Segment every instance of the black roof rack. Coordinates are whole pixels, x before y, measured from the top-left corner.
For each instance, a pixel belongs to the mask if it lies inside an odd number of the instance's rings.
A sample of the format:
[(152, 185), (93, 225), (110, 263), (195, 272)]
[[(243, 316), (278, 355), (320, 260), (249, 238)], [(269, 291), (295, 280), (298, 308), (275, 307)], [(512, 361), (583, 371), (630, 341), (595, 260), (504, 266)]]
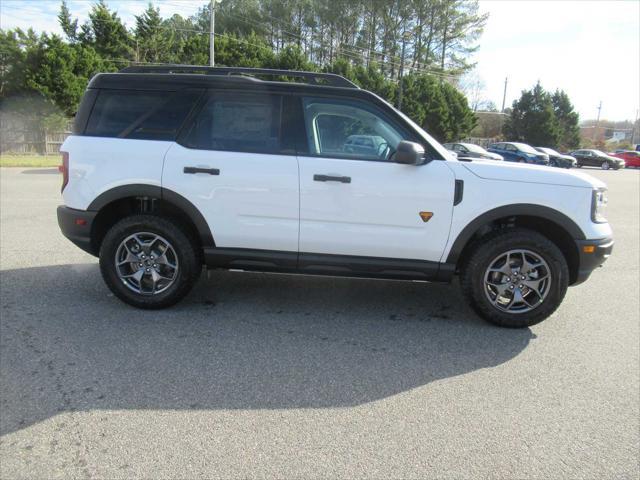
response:
[(286, 70), (276, 69), (254, 68), (240, 67), (217, 67), (186, 65), (134, 65), (121, 69), (119, 73), (153, 73), (176, 74), (187, 74), (194, 73), (210, 75), (229, 76), (239, 75), (240, 76), (252, 76), (256, 75), (265, 76), (284, 76), (304, 79), (308, 83), (314, 85), (319, 85), (352, 88), (359, 88), (356, 84), (341, 76), (336, 74)]

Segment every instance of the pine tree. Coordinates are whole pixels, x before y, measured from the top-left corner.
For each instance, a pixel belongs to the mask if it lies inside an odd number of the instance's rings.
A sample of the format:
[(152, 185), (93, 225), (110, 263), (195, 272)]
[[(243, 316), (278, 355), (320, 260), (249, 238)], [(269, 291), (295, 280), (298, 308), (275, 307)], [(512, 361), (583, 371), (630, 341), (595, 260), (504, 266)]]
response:
[(512, 110), (505, 124), (504, 131), (509, 140), (527, 143), (534, 146), (551, 147), (557, 147), (560, 133), (551, 97), (538, 82), (533, 89), (523, 91), (520, 99), (513, 102)]
[(163, 21), (160, 15), (159, 8), (154, 8), (150, 2), (145, 11), (140, 15), (135, 17), (136, 21), (135, 36), (135, 60), (141, 62), (160, 62), (167, 51), (170, 51), (174, 40), (172, 30), (163, 27)]
[(116, 12), (111, 12), (108, 8), (104, 0), (100, 0), (93, 6), (89, 16), (89, 24), (92, 34), (92, 42), (95, 49), (105, 60), (118, 62), (129, 58), (132, 51), (130, 36)]
[(70, 12), (68, 8), (65, 0), (62, 0), (59, 15), (58, 13), (58, 18), (60, 26), (65, 34), (67, 38), (71, 43), (75, 42), (78, 38), (77, 28), (78, 28), (78, 19), (72, 19)]
[(564, 150), (568, 150), (578, 148), (580, 144), (579, 115), (574, 109), (567, 94), (561, 90), (556, 90), (552, 96), (552, 100), (555, 116), (558, 122), (559, 132), (558, 147)]

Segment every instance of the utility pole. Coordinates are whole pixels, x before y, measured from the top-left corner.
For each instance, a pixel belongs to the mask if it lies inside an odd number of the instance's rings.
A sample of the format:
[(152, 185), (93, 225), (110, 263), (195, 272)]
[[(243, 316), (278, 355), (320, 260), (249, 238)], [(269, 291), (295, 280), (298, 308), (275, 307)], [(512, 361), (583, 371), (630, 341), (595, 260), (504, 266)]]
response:
[(218, 2), (219, 4), (221, 0), (210, 0), (210, 65), (212, 68), (215, 64), (214, 46), (215, 40), (215, 31), (214, 27), (215, 23), (215, 7)]
[(504, 113), (505, 108), (506, 96), (508, 80), (508, 77), (505, 77), (504, 87), (503, 98), (502, 104), (501, 113)]
[(640, 110), (636, 109), (636, 117), (632, 127), (632, 132), (631, 139), (630, 143), (631, 143), (633, 148), (635, 149), (635, 140), (636, 136), (635, 133), (637, 128), (639, 128), (638, 123), (638, 121)]
[(600, 117), (602, 105), (602, 101), (600, 101), (599, 104), (598, 109), (597, 107), (598, 111), (596, 122), (596, 124), (594, 130), (593, 139), (595, 142), (598, 130)]
[(409, 38), (410, 32), (405, 31), (402, 36), (402, 40), (401, 59), (399, 73), (399, 82), (398, 97), (397, 106), (398, 110), (401, 110), (402, 103), (403, 87), (404, 64), (405, 60), (405, 54), (406, 42)]

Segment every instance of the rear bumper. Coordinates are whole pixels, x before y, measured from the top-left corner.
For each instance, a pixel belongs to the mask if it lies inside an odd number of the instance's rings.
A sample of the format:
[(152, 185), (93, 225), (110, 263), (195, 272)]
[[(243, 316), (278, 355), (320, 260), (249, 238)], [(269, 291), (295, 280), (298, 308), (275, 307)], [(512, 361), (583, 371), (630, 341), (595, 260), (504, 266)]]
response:
[(58, 224), (63, 235), (81, 249), (97, 257), (97, 253), (91, 241), (91, 234), (93, 222), (97, 212), (78, 210), (63, 206), (58, 206), (57, 210)]
[[(597, 240), (576, 240), (579, 253), (579, 266), (576, 280), (572, 285), (577, 285), (582, 283), (588, 279), (593, 270), (603, 265), (612, 252), (614, 244), (613, 238), (606, 238)], [(584, 247), (593, 247), (593, 251), (588, 254)]]

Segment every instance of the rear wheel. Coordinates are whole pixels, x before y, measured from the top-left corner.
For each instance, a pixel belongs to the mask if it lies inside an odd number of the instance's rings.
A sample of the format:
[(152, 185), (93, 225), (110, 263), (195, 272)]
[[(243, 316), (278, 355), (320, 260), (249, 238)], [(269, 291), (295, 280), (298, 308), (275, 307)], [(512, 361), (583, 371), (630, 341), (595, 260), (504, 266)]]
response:
[(190, 290), (201, 273), (202, 265), (199, 250), (194, 241), (171, 221), (152, 215), (135, 215), (124, 219), (114, 225), (105, 236), (100, 251), (100, 262), (101, 272), (106, 284), (115, 295), (125, 302), (138, 308), (155, 309), (171, 306), (183, 298)]
[(537, 232), (525, 229), (512, 229), (487, 235), (476, 243), (473, 251), (461, 271), (461, 285), (467, 300), (477, 313), (490, 322), (503, 327), (519, 328), (526, 327), (539, 323), (555, 311), (563, 299), (568, 286), (569, 274), (567, 263), (562, 253), (554, 243)]

